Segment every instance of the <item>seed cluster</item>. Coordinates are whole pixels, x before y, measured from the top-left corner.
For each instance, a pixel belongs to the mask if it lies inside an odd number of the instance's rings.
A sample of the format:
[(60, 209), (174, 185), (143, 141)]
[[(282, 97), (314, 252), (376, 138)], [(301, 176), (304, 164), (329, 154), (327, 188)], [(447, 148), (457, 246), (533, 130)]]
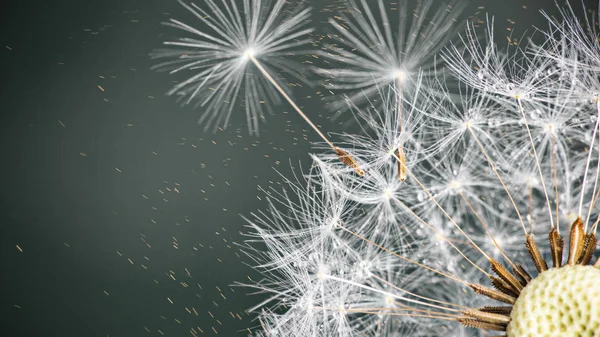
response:
[(598, 261), (594, 266), (589, 265), (598, 242), (594, 232), (586, 234), (582, 219), (578, 217), (571, 226), (567, 262), (563, 265), (564, 241), (556, 229), (552, 228), (548, 236), (552, 252), (553, 267), (549, 269), (538, 248), (532, 235), (527, 235), (526, 245), (529, 255), (539, 274), (533, 278), (521, 265), (513, 264), (512, 273), (496, 260), (489, 260), (492, 269), (497, 276), (490, 275), (490, 279), (495, 289), (488, 288), (478, 284), (469, 285), (476, 293), (510, 305), (502, 307), (485, 307), (478, 310), (467, 309), (459, 320), (463, 325), (480, 329), (506, 332), (502, 337), (544, 337), (548, 336), (575, 337), (600, 337), (600, 269), (596, 268)]
[(507, 337), (549, 337), (560, 336), (564, 337), (577, 336), (600, 336), (600, 274), (600, 269), (589, 266), (574, 265), (556, 269), (551, 269), (542, 273), (524, 288), (516, 302), (510, 315), (511, 319), (507, 329)]

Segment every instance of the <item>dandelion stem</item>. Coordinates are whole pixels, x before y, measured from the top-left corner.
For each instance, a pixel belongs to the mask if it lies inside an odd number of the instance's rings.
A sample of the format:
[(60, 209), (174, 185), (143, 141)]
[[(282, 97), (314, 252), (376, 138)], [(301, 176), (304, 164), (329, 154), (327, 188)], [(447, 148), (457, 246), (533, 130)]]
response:
[[(533, 185), (531, 181), (528, 182), (529, 192), (529, 199), (528, 197), (529, 205), (529, 214), (528, 218), (529, 222), (529, 229), (531, 234), (533, 231)], [(553, 226), (550, 228), (554, 228)]]
[(318, 128), (306, 115), (287, 94), (281, 87), (266, 70), (253, 55), (248, 55), (249, 58), (254, 64), (269, 81), (292, 106), (298, 113), (311, 127), (335, 152), (336, 147), (333, 144)]
[(521, 224), (523, 230), (527, 236), (527, 231), (525, 227), (524, 222), (516, 204), (511, 194), (496, 168), (493, 162), (489, 156), (483, 145), (471, 128), (468, 128), (469, 131), (478, 145), (480, 149), (486, 158), (492, 170), (495, 174), (503, 187), (509, 198), (516, 212)]
[[(455, 321), (461, 317), (455, 315), (414, 308), (406, 306), (404, 306), (400, 309), (401, 308), (344, 308), (326, 307), (322, 307), (316, 306), (315, 309), (319, 309), (333, 311), (341, 311), (350, 313), (363, 314), (378, 315), (385, 314), (386, 316), (419, 317), (423, 317), (427, 318)], [(401, 313), (398, 311), (405, 311), (420, 312), (425, 314)]]
[(403, 96), (401, 82), (400, 84), (400, 79), (397, 78), (394, 82), (397, 95), (396, 96), (396, 110), (398, 113), (399, 133), (403, 132), (402, 131), (403, 123), (403, 118), (402, 113), (403, 115), (402, 106)]
[[(449, 238), (442, 234), (436, 229), (419, 216), (411, 209), (400, 200), (396, 198), (393, 199), (407, 210), (412, 215), (423, 224), (430, 229), (437, 235), (438, 235), (451, 245), (460, 255), (474, 267), (480, 271), (488, 277), (492, 276), (485, 271), (470, 259), (454, 244), (453, 244)], [(487, 258), (489, 259), (489, 256), (482, 254)]]
[[(528, 134), (534, 155), (540, 179), (544, 192), (548, 209), (551, 224), (551, 228), (554, 228), (554, 224), (552, 210), (549, 197), (547, 191), (539, 159), (534, 141), (530, 130), (524, 109), (522, 103), (521, 98), (517, 97), (516, 99)], [(533, 221), (533, 219), (530, 220)]]
[(394, 154), (395, 159), (406, 169), (406, 171), (411, 177), (421, 188), (434, 203), (441, 211), (445, 216), (472, 245), (489, 261), (492, 261), (491, 257), (484, 252), (462, 229), (437, 201), (431, 193), (420, 181), (408, 168), (405, 163), (404, 163)]
[(463, 200), (467, 205), (471, 211), (481, 223), (489, 237), (491, 238), (494, 244), (494, 245), (505, 259), (511, 266), (512, 267), (516, 269), (517, 267), (512, 260), (508, 257), (500, 246), (497, 242), (495, 238), (489, 229), (489, 228), (485, 222), (481, 217), (475, 210), (472, 205), (461, 191), (457, 191), (458, 195), (459, 194)]
[[(469, 309), (469, 307), (444, 301), (438, 300), (437, 300), (416, 294), (399, 287), (384, 279), (380, 277), (375, 275), (370, 276), (400, 291), (416, 297), (419, 298), (436, 303), (438, 303), (453, 307), (456, 307), (464, 309)], [(459, 311), (461, 310), (453, 310), (449, 308), (446, 310)]]
[(469, 283), (458, 278), (442, 272), (428, 266), (415, 261), (399, 254), (395, 253), (388, 249), (376, 243), (341, 225), (339, 227), (354, 236), (382, 250), (383, 251), (403, 260), (410, 263), (422, 268), (429, 270), (435, 273), (455, 281), (465, 285), (469, 286)]
[[(591, 160), (591, 156), (593, 152), (594, 145), (597, 132), (600, 126), (600, 99), (597, 99), (596, 106), (598, 114), (594, 130), (588, 152), (588, 156), (583, 180), (579, 206), (579, 216), (581, 217), (585, 187), (587, 180), (588, 171), (590, 166)], [(584, 228), (584, 230), (587, 230), (588, 221), (592, 210), (593, 204), (590, 204)], [(599, 174), (600, 176), (600, 163), (597, 168), (596, 178), (594, 188), (595, 191), (597, 185), (598, 179)], [(600, 159), (600, 142), (598, 151)], [(600, 140), (600, 134), (599, 137)]]
[[(589, 233), (587, 234), (595, 233), (599, 223), (600, 223), (600, 215), (599, 215), (596, 220), (595, 222), (590, 229)], [(600, 196), (600, 188), (598, 188), (592, 201), (590, 208), (594, 206)], [(590, 216), (591, 215), (588, 215), (588, 219)]]
[(551, 140), (551, 154), (552, 162), (553, 176), (553, 180), (555, 192), (556, 217), (556, 229), (560, 234), (559, 221), (560, 223), (559, 210), (559, 199), (558, 188), (557, 171), (555, 153), (555, 138), (553, 134), (552, 133)]
[(325, 278), (336, 281), (344, 283), (360, 288), (375, 292), (383, 295), (392, 297), (406, 302), (418, 304), (444, 310), (452, 311), (456, 312), (460, 312), (460, 310), (445, 307), (432, 304), (425, 302), (404, 297), (388, 292), (371, 287), (357, 282), (330, 275), (326, 275)]

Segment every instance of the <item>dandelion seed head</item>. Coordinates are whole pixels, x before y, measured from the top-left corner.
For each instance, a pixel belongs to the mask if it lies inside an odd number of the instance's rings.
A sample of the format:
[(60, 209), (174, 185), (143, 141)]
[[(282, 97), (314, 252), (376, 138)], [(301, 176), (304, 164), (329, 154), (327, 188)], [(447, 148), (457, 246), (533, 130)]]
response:
[(371, 270), (375, 269), (375, 265), (372, 261), (364, 259), (356, 263), (355, 268), (356, 273), (358, 279), (365, 279), (369, 278), (372, 274)]
[(528, 187), (537, 187), (540, 185), (540, 181), (538, 177), (533, 173), (526, 175), (525, 177), (526, 183)]
[[(587, 335), (592, 336), (597, 334), (600, 323), (600, 307), (595, 300), (600, 298), (600, 288), (593, 284), (600, 282), (600, 269), (589, 266), (570, 266), (544, 272), (525, 287), (518, 299), (510, 316), (512, 321), (508, 324), (507, 337), (530, 336), (536, 336), (547, 337), (560, 335), (583, 336)], [(556, 291), (546, 291), (550, 288)]]
[(555, 135), (557, 131), (557, 127), (554, 123), (550, 122), (544, 126), (544, 129), (548, 134)]
[(317, 269), (316, 274), (315, 274), (318, 280), (322, 281), (326, 280), (330, 273), (330, 271), (331, 271), (329, 266), (325, 264), (319, 264)]
[(341, 221), (339, 218), (335, 217), (330, 217), (332, 218), (326, 219), (326, 226), (331, 230), (341, 227)]
[(390, 148), (387, 153), (388, 160), (389, 159), (395, 158), (394, 157), (397, 150), (397, 148)]
[(383, 192), (383, 196), (384, 198), (390, 200), (388, 199), (392, 198), (394, 191), (391, 187), (386, 187)]
[(393, 69), (392, 73), (393, 81), (394, 79), (397, 83), (402, 84), (409, 79), (410, 74), (406, 71), (401, 69)]
[(446, 236), (442, 233), (435, 233), (433, 239), (438, 242), (436, 243), (445, 244), (446, 242)]
[[(494, 240), (490, 237), (486, 238), (486, 243), (489, 250), (493, 251), (495, 257), (498, 257), (500, 254), (500, 249), (499, 251), (498, 246), (501, 250), (504, 246), (504, 239), (496, 233), (492, 233)], [(498, 247), (496, 247), (497, 244)]]
[[(397, 37), (390, 29), (384, 1), (356, 1), (334, 24), (342, 46), (324, 47), (344, 69), (331, 70), (333, 88), (348, 91), (344, 101), (361, 130), (336, 136), (336, 147), (352, 158), (365, 174), (359, 174), (326, 145), (313, 157), (313, 169), (306, 176), (305, 186), (298, 182), (279, 195), (281, 207), (257, 215), (255, 241), (263, 240), (267, 250), (254, 251), (266, 278), (255, 287), (271, 296), (262, 315), (268, 326), (281, 327), (282, 336), (397, 336), (403, 330), (418, 336), (485, 335), (486, 327), (505, 332), (510, 319), (509, 306), (482, 313), (478, 309), (498, 301), (513, 305), (531, 281), (543, 276), (549, 267), (543, 258), (551, 255), (558, 270), (564, 263), (556, 262), (558, 241), (542, 240), (550, 229), (578, 230), (585, 220), (588, 232), (599, 213), (595, 200), (599, 198), (597, 106), (588, 100), (599, 87), (589, 64), (598, 59), (571, 45), (579, 42), (565, 38), (537, 47), (524, 43), (505, 52), (491, 41), (491, 24), (484, 42), (470, 25), (462, 46), (448, 47), (443, 57), (459, 85), (448, 88), (445, 74), (423, 72), (439, 63), (422, 64), (417, 56), (440, 48), (418, 50), (420, 37), (441, 34), (428, 28), (421, 9), (409, 12), (420, 34), (397, 34), (403, 44), (396, 47)], [(590, 264), (577, 249), (591, 249), (592, 238), (579, 235), (575, 250), (565, 246), (575, 261)], [(518, 268), (529, 254), (534, 262), (525, 260), (523, 273)], [(418, 2), (432, 7), (434, 2)]]
[(243, 50), (242, 57), (242, 58), (244, 61), (248, 61), (249, 60), (257, 54), (255, 49), (251, 47), (247, 47), (247, 48)]
[(450, 181), (449, 186), (452, 190), (456, 191), (460, 191), (463, 184), (463, 182), (457, 179), (454, 179)]
[(396, 307), (396, 298), (390, 295), (386, 295), (384, 298), (384, 307), (387, 308), (392, 308)]
[(469, 120), (464, 121), (462, 125), (463, 125), (462, 131), (466, 131), (471, 127), (472, 123), (472, 122), (469, 118)]

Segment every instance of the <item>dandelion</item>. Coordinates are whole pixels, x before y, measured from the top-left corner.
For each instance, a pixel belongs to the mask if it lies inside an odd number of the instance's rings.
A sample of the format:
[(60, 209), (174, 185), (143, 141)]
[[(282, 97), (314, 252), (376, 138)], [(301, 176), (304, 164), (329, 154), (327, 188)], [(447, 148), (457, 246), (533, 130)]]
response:
[[(183, 5), (214, 31), (209, 34), (173, 20), (169, 24), (196, 36), (167, 43), (183, 50), (160, 52), (156, 55), (173, 58), (163, 66), (197, 73), (175, 87), (174, 92), (189, 100), (199, 98), (211, 112), (208, 122), (230, 114), (239, 90), (244, 89), (247, 113), (252, 110), (252, 131), (260, 108), (251, 104), (259, 96), (283, 97), (311, 126), (325, 142), (312, 157), (314, 167), (285, 180), (283, 190), (266, 189), (269, 208), (248, 217), (248, 239), (244, 249), (264, 278), (248, 286), (267, 297), (250, 310), (257, 313), (262, 336), (406, 336), (489, 335), (494, 333), (509, 337), (534, 336), (600, 336), (600, 259), (597, 255), (597, 229), (600, 222), (600, 102), (594, 92), (598, 86), (598, 37), (593, 29), (584, 30), (569, 8), (563, 10), (563, 21), (552, 19), (543, 44), (524, 43), (502, 51), (493, 42), (493, 20), (488, 21), (486, 40), (478, 39), (473, 25), (469, 25), (462, 45), (452, 45), (442, 50), (445, 34), (455, 26), (456, 12), (445, 6), (427, 20), (433, 2), (423, 0), (412, 13), (403, 1), (398, 34), (393, 34), (382, 0), (377, 2), (378, 17), (366, 1), (347, 3), (353, 14), (335, 23), (346, 50), (329, 47), (330, 57), (346, 68), (328, 71), (338, 89), (349, 90), (343, 101), (359, 124), (359, 132), (339, 135), (341, 147), (336, 146), (308, 118), (274, 76), (279, 71), (295, 74), (283, 56), (291, 49), (305, 42), (307, 10), (296, 9), (283, 18), (285, 1), (244, 3), (243, 15), (234, 2), (207, 0), (208, 12), (195, 5)], [(442, 62), (459, 83), (455, 90), (447, 87), (445, 74), (437, 71)]]
[[(554, 22), (568, 36), (555, 41), (548, 34), (546, 43), (539, 46), (531, 44), (503, 53), (493, 43), (476, 39), (471, 25), (464, 40), (468, 59), (457, 45), (443, 51), (447, 66), (460, 83), (456, 92), (449, 90), (442, 78), (415, 77), (413, 95), (398, 95), (396, 86), (345, 98), (360, 128), (359, 133), (339, 135), (345, 148), (352, 149), (354, 162), (365, 171), (360, 176), (330, 153), (313, 154), (313, 166), (305, 181), (292, 184), (292, 193), (268, 193), (286, 207), (274, 207), (250, 220), (252, 231), (246, 250), (266, 278), (253, 286), (268, 295), (258, 316), (264, 327), (263, 335), (387, 336), (496, 335), (512, 337), (529, 336), (599, 336), (600, 260), (596, 251), (600, 190), (600, 153), (599, 104), (584, 97), (577, 85), (598, 76), (589, 58), (580, 58), (561, 51), (578, 49), (580, 30)], [(374, 19), (367, 19), (362, 27), (365, 37), (377, 36)], [(586, 41), (597, 44), (595, 35)], [(356, 102), (368, 103), (364, 108)]]
[[(308, 43), (307, 35), (313, 30), (305, 27), (309, 22), (309, 9), (298, 6), (290, 12), (285, 11), (287, 0), (259, 0), (255, 1), (243, 0), (243, 16), (241, 15), (235, 0), (222, 0), (221, 7), (212, 0), (205, 0), (214, 16), (193, 3), (188, 5), (180, 1), (183, 6), (213, 31), (211, 35), (173, 19), (165, 24), (193, 34), (195, 38), (181, 38), (177, 41), (168, 41), (164, 44), (178, 48), (155, 51), (154, 58), (172, 58), (154, 68), (174, 68), (171, 73), (187, 70), (195, 72), (195, 75), (173, 87), (168, 94), (177, 94), (187, 98), (186, 104), (196, 97), (201, 99), (201, 106), (206, 105), (207, 111), (200, 120), (200, 124), (207, 119), (207, 127), (215, 121), (227, 125), (240, 90), (244, 87), (244, 94), (249, 132), (258, 134), (258, 120), (262, 113), (262, 102), (258, 98), (264, 95), (277, 102), (280, 94), (336, 154), (339, 160), (360, 175), (364, 175), (364, 171), (347, 151), (334, 145), (300, 108), (292, 99), (288, 93), (273, 76), (275, 69), (287, 72), (298, 78), (302, 77), (296, 70), (300, 65), (289, 59), (290, 49)], [(251, 72), (255, 67), (260, 76)], [(258, 60), (268, 61), (263, 63)]]
[(310, 9), (299, 6), (292, 6), (283, 0), (243, 0), (241, 9), (235, 0), (204, 0), (205, 8), (193, 3), (188, 4), (180, 0), (180, 4), (199, 20), (199, 25), (190, 25), (172, 18), (165, 25), (178, 29), (184, 36), (164, 42), (166, 48), (152, 52), (152, 58), (165, 60), (153, 67), (156, 69), (167, 70), (172, 74), (185, 73), (192, 75), (175, 85), (167, 94), (178, 96), (183, 104), (189, 104), (193, 101), (197, 101), (196, 105), (205, 108), (199, 123), (205, 124), (207, 128), (227, 125), (231, 114), (236, 105), (239, 96), (243, 95), (248, 126), (250, 133), (258, 133), (259, 122), (271, 104), (277, 104), (281, 98), (271, 82), (277, 82), (273, 78), (266, 80), (251, 64), (253, 60), (267, 60), (262, 66), (270, 73), (284, 72), (300, 80), (304, 78), (298, 71), (299, 67), (297, 62), (290, 58), (298, 48), (310, 41)]
[[(429, 0), (417, 1), (410, 5), (411, 1), (401, 1), (394, 4), (398, 17), (391, 20), (387, 13), (388, 9), (382, 0), (374, 2), (347, 0), (345, 12), (328, 21), (336, 30), (336, 44), (329, 44), (324, 47), (321, 54), (331, 61), (331, 66), (320, 70), (321, 75), (328, 77), (327, 88), (344, 92), (353, 103), (359, 104), (370, 98), (377, 97), (380, 90), (390, 86), (400, 95), (412, 95), (417, 88), (418, 79), (423, 73), (434, 77), (442, 61), (434, 56), (456, 32), (456, 23), (463, 7), (457, 0), (447, 4)], [(348, 108), (344, 99), (332, 102), (331, 109), (343, 109)], [(391, 28), (396, 24), (397, 29)]]

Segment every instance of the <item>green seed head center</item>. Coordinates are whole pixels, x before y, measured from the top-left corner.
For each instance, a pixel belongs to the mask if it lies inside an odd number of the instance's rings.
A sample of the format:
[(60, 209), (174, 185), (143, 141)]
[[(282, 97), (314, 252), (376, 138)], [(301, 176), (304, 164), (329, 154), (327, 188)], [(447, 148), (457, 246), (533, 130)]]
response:
[(600, 337), (600, 269), (590, 266), (584, 266), (577, 265), (553, 269), (543, 272), (525, 287), (518, 298), (511, 313), (511, 321), (507, 328), (507, 337), (548, 337), (552, 336), (571, 337), (581, 336)]

